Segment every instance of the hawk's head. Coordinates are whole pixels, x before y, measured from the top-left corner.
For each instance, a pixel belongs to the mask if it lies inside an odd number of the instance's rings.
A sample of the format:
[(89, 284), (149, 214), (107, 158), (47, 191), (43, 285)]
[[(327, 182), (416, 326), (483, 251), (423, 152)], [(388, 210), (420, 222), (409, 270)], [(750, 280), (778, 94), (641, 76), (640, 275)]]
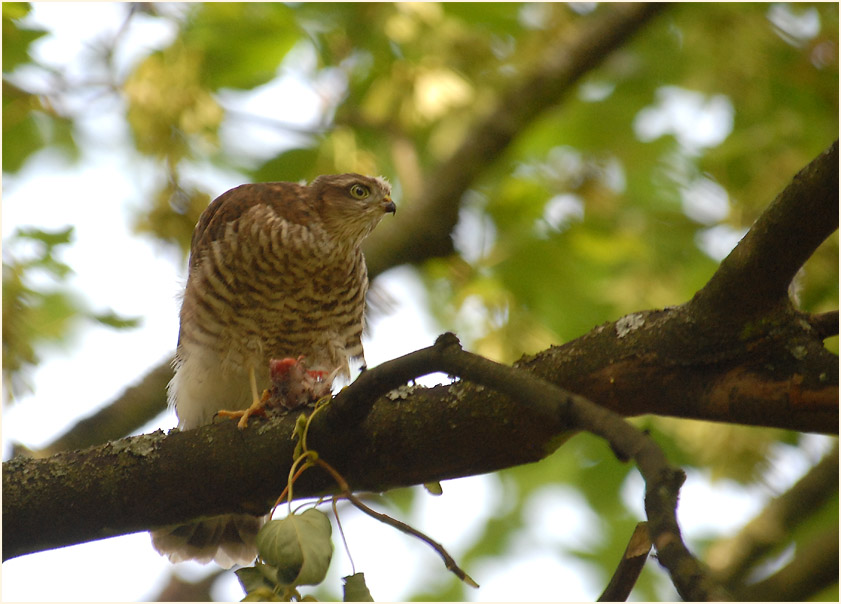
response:
[(335, 175), (323, 175), (315, 179), (310, 186), (314, 204), (328, 232), (334, 237), (356, 246), (373, 230), (386, 213), (396, 213), (396, 207), (391, 198), (391, 187), (383, 177), (371, 177), (353, 173)]

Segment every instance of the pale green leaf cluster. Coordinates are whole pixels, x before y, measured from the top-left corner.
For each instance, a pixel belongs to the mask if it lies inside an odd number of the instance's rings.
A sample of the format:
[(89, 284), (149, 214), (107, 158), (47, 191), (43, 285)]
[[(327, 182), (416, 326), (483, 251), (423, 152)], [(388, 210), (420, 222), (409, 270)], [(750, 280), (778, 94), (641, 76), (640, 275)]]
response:
[(79, 322), (86, 319), (111, 327), (121, 329), (136, 327), (140, 319), (120, 316), (111, 311), (94, 312), (63, 282), (73, 272), (61, 257), (62, 250), (73, 242), (73, 226), (57, 231), (48, 231), (32, 228), (19, 229), (4, 241), (2, 270), (2, 298), (3, 386), (6, 399), (11, 400), (29, 389), (28, 375), (40, 361), (39, 350), (44, 347), (68, 344)]

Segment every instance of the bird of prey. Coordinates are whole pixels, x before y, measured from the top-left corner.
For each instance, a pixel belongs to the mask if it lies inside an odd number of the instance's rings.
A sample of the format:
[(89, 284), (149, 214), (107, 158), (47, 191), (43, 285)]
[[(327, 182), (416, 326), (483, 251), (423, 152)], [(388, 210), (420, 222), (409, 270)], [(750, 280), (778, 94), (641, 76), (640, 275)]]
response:
[[(281, 368), (285, 376), (298, 358), (307, 370), (299, 374), (327, 380), (326, 392), (334, 376), (350, 377), (350, 359), (364, 360), (361, 340), (368, 280), (361, 244), (387, 213), (395, 213), (390, 186), (384, 179), (352, 174), (318, 176), (310, 185), (281, 182), (244, 184), (216, 198), (201, 215), (192, 238), (187, 282), (182, 303), (178, 344), (174, 364), (175, 374), (169, 386), (169, 400), (175, 409), (181, 431), (210, 423), (219, 411), (240, 411), (242, 428), (251, 412), (259, 408), (262, 391), (272, 387), (272, 378)], [(255, 535), (266, 519), (244, 513), (203, 518), (186, 525), (169, 526), (152, 532), (154, 548), (175, 562), (191, 559), (206, 563), (213, 560), (223, 567), (251, 563), (256, 556)]]

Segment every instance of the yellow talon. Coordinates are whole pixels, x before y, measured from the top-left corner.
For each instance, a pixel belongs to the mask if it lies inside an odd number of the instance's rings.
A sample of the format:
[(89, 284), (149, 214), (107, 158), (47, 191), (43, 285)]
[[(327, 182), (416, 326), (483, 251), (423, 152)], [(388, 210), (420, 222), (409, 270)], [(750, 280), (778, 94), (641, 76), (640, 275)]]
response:
[(249, 367), (249, 378), (252, 395), (252, 402), (251, 406), (244, 410), (229, 411), (227, 410), (219, 410), (216, 415), (232, 419), (239, 418), (237, 425), (239, 429), (243, 429), (247, 428), (248, 422), (248, 418), (254, 415), (258, 415), (265, 416), (265, 402), (268, 398), (268, 391), (264, 392), (262, 398), (258, 393), (255, 374), (253, 367)]

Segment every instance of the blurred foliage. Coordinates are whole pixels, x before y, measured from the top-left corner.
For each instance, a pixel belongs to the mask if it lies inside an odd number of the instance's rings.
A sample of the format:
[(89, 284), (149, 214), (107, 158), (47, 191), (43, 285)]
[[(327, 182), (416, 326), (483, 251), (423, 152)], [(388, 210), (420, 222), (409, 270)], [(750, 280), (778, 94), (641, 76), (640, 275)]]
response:
[(4, 74), (2, 96), (2, 126), (3, 138), (2, 151), (3, 171), (15, 172), (20, 170), (28, 157), (43, 148), (50, 147), (61, 151), (71, 157), (76, 158), (78, 153), (72, 134), (72, 119), (57, 112), (47, 99), (17, 86), (6, 80), (5, 75), (22, 66), (27, 66), (29, 59), (29, 49), (33, 42), (43, 37), (47, 32), (41, 29), (20, 27), (17, 22), (31, 12), (28, 3), (7, 2), (2, 4), (2, 70)]
[(45, 344), (64, 344), (72, 334), (73, 329), (80, 320), (88, 319), (113, 328), (124, 329), (137, 326), (140, 319), (121, 317), (110, 311), (99, 313), (90, 311), (63, 282), (73, 270), (59, 257), (61, 249), (72, 242), (73, 226), (60, 231), (50, 232), (32, 228), (19, 229), (3, 243), (2, 284), (2, 335), (4, 396), (7, 401), (29, 389), (28, 374), (39, 362), (38, 349)]
[[(430, 261), (416, 270), (427, 289), (427, 306), (444, 328), (454, 330), (473, 351), (506, 362), (582, 335), (597, 325), (636, 310), (680, 304), (706, 282), (727, 250), (795, 174), (838, 135), (838, 5), (831, 3), (765, 4), (689, 3), (670, 7), (517, 136), (504, 155), (486, 169), (461, 201), (461, 220), (453, 237), (458, 255)], [(351, 170), (388, 175), (394, 183), (400, 205), (409, 205), (477, 121), (541, 58), (548, 43), (569, 36), (583, 20), (598, 18), (609, 6), (547, 3), (198, 3), (186, 5), (126, 4), (126, 21), (96, 57), (138, 154), (158, 163), (160, 183), (136, 217), (136, 229), (187, 251), (195, 219), (217, 191), (185, 174), (197, 168), (240, 172), (244, 181), (311, 179), (321, 173)], [(507, 508), (499, 510), (460, 563), (505, 553), (524, 524), (529, 497), (547, 483), (563, 482), (578, 490), (603, 520), (597, 546), (575, 554), (592, 562), (606, 580), (638, 518), (625, 507), (620, 492), (631, 468), (615, 461), (603, 443), (581, 434), (544, 462), (499, 473)], [(3, 3), (3, 171), (14, 175), (40, 150), (55, 148), (74, 154), (84, 109), (62, 102), (69, 89), (103, 84), (68, 83), (56, 69), (33, 60), (31, 50), (46, 33), (30, 23), (26, 3)], [(42, 252), (30, 260), (4, 260), (3, 333), (5, 384), (20, 383), (20, 371), (36, 363), (39, 342), (61, 340), (73, 318), (84, 310), (62, 290), (51, 291), (25, 277), (38, 267), (60, 283), (67, 271), (51, 250), (66, 241), (41, 232)], [(636, 421), (654, 434), (674, 462), (748, 485), (764, 479), (773, 447), (798, 445), (798, 436), (788, 432), (644, 417)], [(230, 91), (257, 91), (280, 76), (307, 81), (320, 114), (315, 123), (297, 124), (295, 115), (251, 116), (230, 99)], [(818, 313), (838, 307), (838, 233), (809, 260), (796, 283), (800, 308)], [(172, 23), (175, 36), (126, 67), (115, 60), (137, 19)], [(236, 146), (252, 149), (249, 157), (231, 150), (222, 133), (239, 133), (256, 124), (286, 137), (286, 144), (270, 151), (239, 137)], [(635, 598), (673, 597), (652, 562), (640, 580)], [(460, 599), (468, 595), (454, 581), (418, 597)], [(412, 490), (395, 495), (404, 509), (412, 505)]]
[(39, 362), (34, 348), (43, 342), (52, 342), (64, 340), (69, 325), (79, 310), (78, 304), (67, 295), (62, 292), (37, 290), (26, 283), (28, 275), (38, 268), (50, 277), (60, 279), (71, 271), (67, 265), (53, 257), (54, 248), (70, 242), (72, 226), (61, 232), (49, 233), (34, 231), (17, 231), (17, 242), (34, 241), (42, 243), (31, 258), (23, 260), (12, 259), (8, 250), (14, 246), (15, 239), (4, 240), (3, 281), (2, 287), (3, 303), (3, 374), (4, 394), (8, 397), (26, 388), (25, 373)]

